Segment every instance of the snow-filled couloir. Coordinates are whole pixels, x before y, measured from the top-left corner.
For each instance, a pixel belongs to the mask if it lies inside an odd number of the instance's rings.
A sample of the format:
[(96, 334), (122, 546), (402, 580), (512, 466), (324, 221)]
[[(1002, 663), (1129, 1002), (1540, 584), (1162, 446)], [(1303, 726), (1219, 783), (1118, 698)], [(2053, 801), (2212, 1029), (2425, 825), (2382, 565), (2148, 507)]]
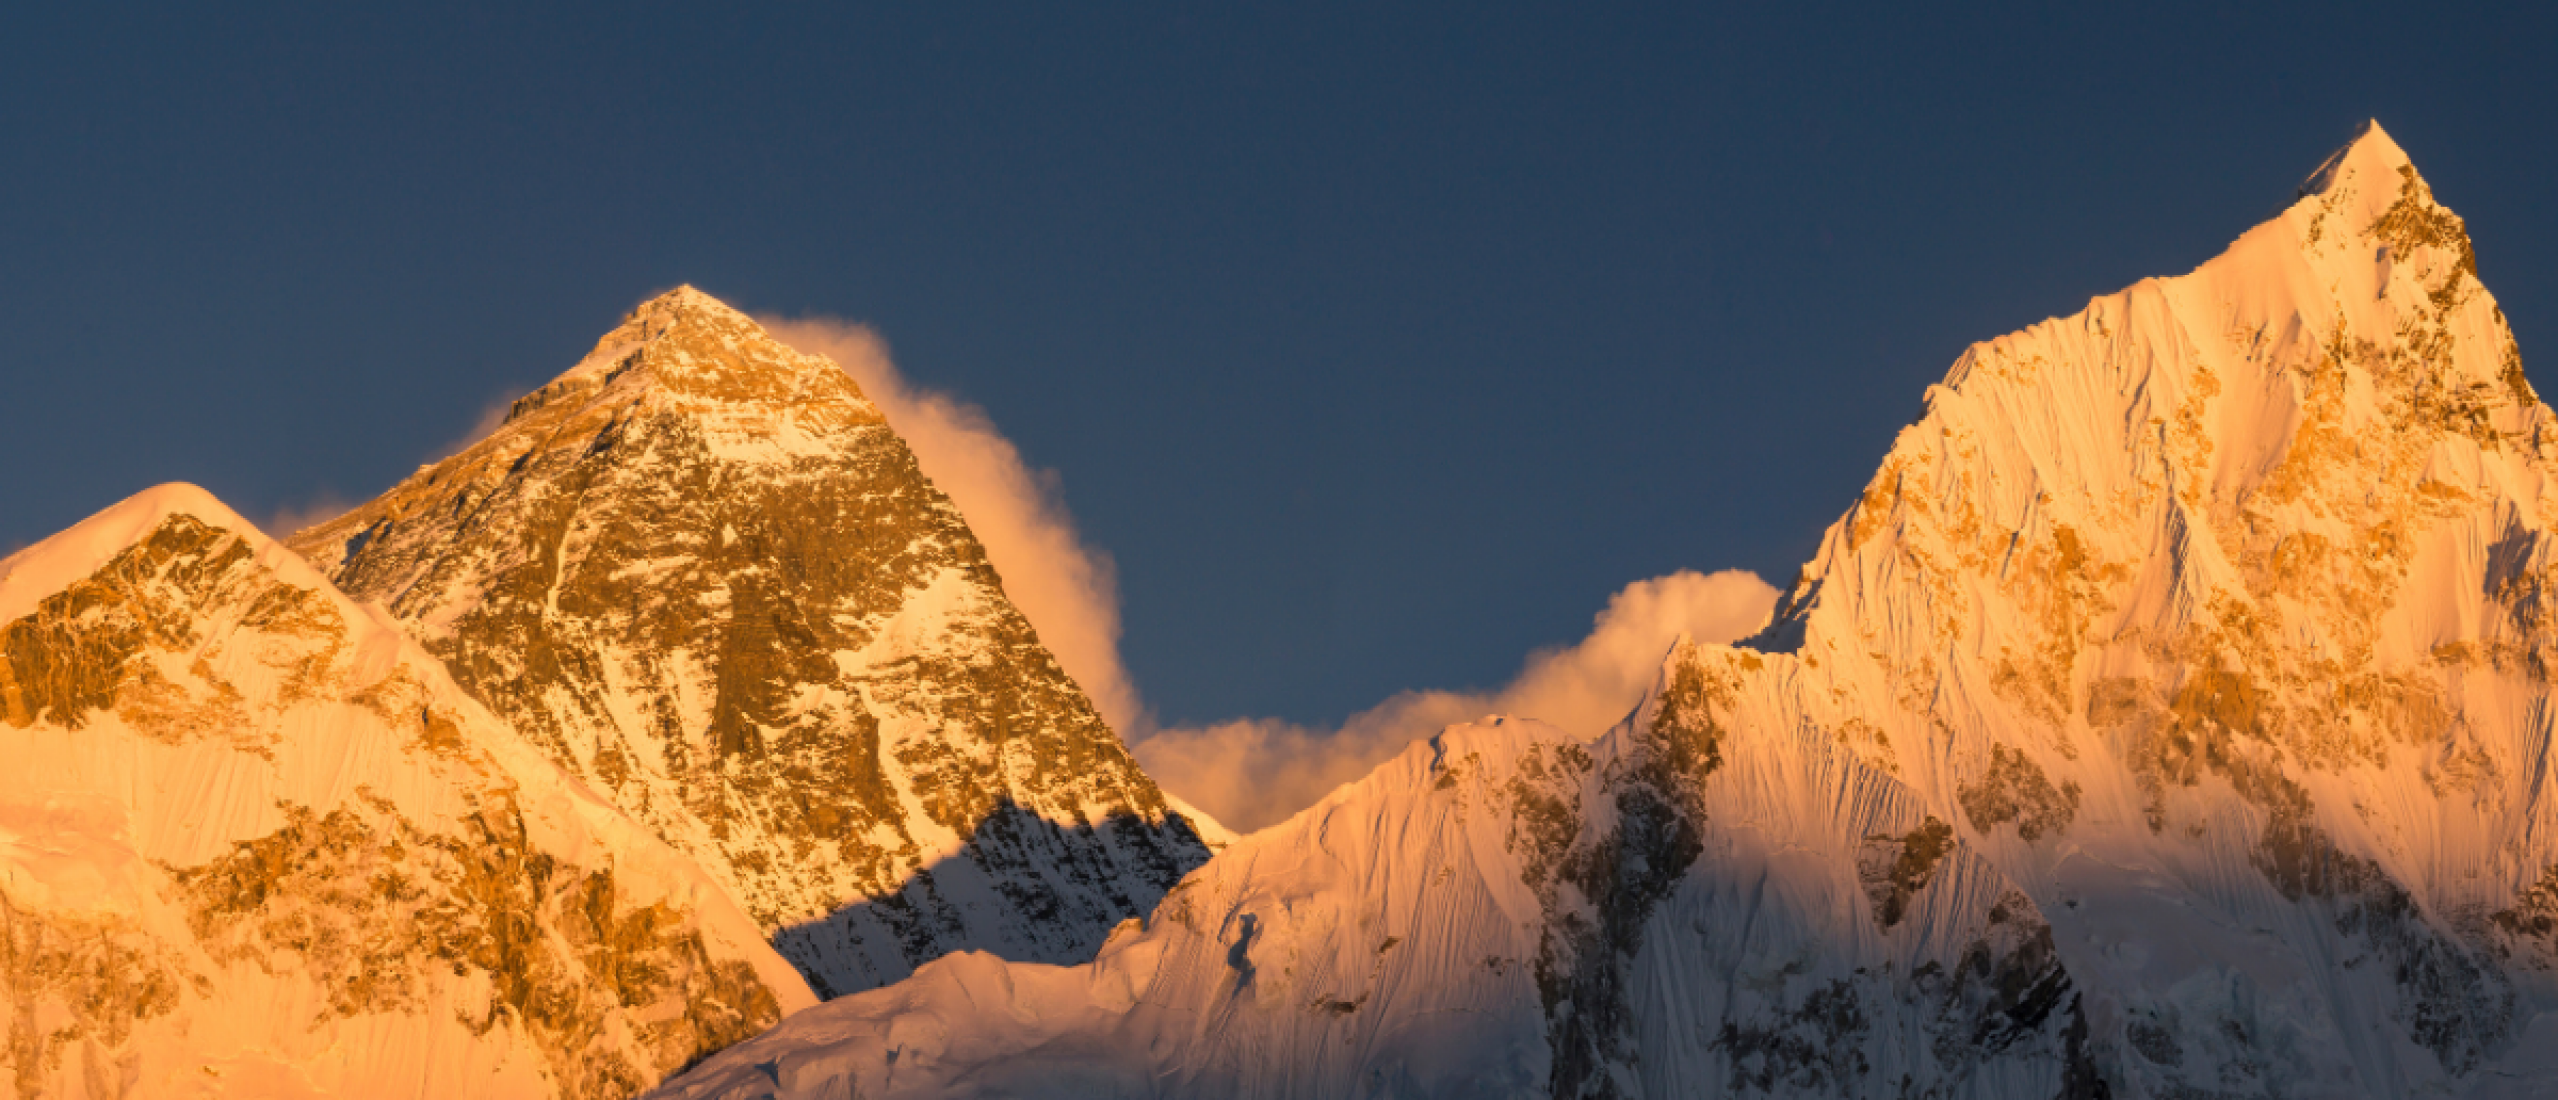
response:
[(623, 1097), (815, 1000), (718, 884), (526, 744), (453, 684), (433, 657), (201, 490), (173, 484), (143, 493), (0, 563), (0, 961), (9, 1039), (0, 1059), (18, 1097)]
[(350, 594), (382, 602), (472, 695), (707, 870), (736, 897), (823, 996), (873, 988), (951, 949), (1058, 963), (1088, 958), (1112, 925), (1145, 910), (1209, 852), (1189, 814), (1169, 803), (1016, 611), (959, 512), (923, 475), (904, 442), (836, 364), (779, 345), (749, 318), (687, 286), (645, 302), (574, 368), (517, 402), (502, 427), (357, 509), (291, 540)]

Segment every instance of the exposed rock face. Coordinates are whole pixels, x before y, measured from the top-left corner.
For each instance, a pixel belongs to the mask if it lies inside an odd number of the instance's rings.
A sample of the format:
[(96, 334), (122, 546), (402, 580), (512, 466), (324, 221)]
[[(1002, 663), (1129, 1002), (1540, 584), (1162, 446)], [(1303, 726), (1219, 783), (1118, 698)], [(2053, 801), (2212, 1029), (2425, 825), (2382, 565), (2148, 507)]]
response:
[(814, 1008), (676, 1080), (668, 1097), (1202, 1097), (2061, 1096), (2086, 1077), (2078, 994), (2033, 903), (1949, 834), (1918, 842), (1926, 868), (1902, 878), (1888, 921), (1859, 882), (1859, 851), (1931, 830), (1911, 792), (1835, 746), (1790, 734), (1729, 735), (1721, 726), (1729, 678), (1707, 683), (1684, 651), (1687, 702), (1656, 702), (1596, 743), (1518, 719), (1452, 728), (1286, 823), (1241, 839), (1183, 882), (1147, 920), (1116, 932), (1096, 963), (1074, 968), (1023, 966), (972, 953), (942, 959), (902, 984)]
[(896, 981), (927, 960), (964, 947), (1050, 963), (1088, 958), (1112, 925), (1145, 911), (1208, 852), (1014, 610), (969, 529), (873, 406), (831, 362), (788, 350), (722, 304), (686, 287), (646, 303), (579, 365), (518, 403), (495, 434), (292, 543), (352, 594), (384, 603), (467, 691), (706, 869), (738, 899), (825, 996)]
[[(1455, 730), (1288, 824), (1225, 851), (1087, 969), (1046, 972), (953, 958), (896, 988), (815, 1010), (677, 1080), (668, 1095), (727, 1098), (1019, 1091), (1288, 1095), (2338, 1097), (2553, 1095), (2558, 1046), (2558, 804), (2548, 790), (2558, 638), (2558, 421), (2534, 394), (2463, 229), (2387, 135), (2373, 126), (2320, 170), (2288, 209), (2188, 276), (2147, 282), (1965, 353), (1755, 640), (1673, 652), (1650, 702), (1600, 742)], [(1072, 1007), (982, 1019), (963, 1006), (1031, 1002)]]
[(771, 1024), (814, 997), (716, 886), (679, 855), (591, 796), (455, 687), (434, 660), (199, 490), (171, 485), (145, 493), (0, 564), (0, 837), (0, 993), (9, 1000), (5, 1067), (20, 1097), (307, 1096), (621, 1097)]

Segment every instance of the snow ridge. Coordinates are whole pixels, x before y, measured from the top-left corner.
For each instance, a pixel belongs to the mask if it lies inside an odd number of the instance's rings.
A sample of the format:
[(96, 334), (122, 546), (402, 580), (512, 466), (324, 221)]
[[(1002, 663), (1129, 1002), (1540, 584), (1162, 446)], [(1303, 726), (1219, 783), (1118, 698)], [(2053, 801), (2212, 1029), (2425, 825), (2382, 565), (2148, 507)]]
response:
[(435, 660), (200, 489), (174, 484), (144, 492), (0, 564), (0, 842), (0, 989), (10, 1000), (7, 1069), (20, 1096), (624, 1096), (815, 1001), (717, 884), (545, 760), (454, 686)]

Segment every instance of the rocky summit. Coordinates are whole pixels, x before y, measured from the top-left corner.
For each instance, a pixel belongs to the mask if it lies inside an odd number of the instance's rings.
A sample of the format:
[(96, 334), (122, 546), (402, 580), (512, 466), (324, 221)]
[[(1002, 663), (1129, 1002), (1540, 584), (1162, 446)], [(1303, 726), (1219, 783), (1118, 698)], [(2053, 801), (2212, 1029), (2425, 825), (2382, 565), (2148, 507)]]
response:
[(643, 304), (573, 369), (516, 402), (500, 428), (365, 505), (289, 541), (351, 595), (382, 604), (470, 696), (704, 869), (737, 899), (822, 996), (893, 983), (936, 956), (966, 948), (1026, 962), (1081, 962), (1121, 920), (1144, 913), (1208, 852), (1192, 822), (1171, 807), (1015, 609), (967, 524), (856, 384), (830, 361), (785, 348), (744, 315), (687, 286)]
[(1056, 971), (964, 955), (929, 966), (905, 985), (821, 1006), (677, 1079), (664, 1094), (692, 1098), (954, 1096), (2520, 1097), (2558, 1095), (2558, 833), (2549, 782), (2558, 627), (2558, 421), (2534, 393), (2464, 228), (2393, 140), (2375, 124), (2319, 169), (2280, 214), (2189, 275), (2145, 282), (1962, 354), (1759, 635), (1736, 646), (1678, 646), (1634, 716), (1592, 744), (1505, 722), (1450, 731), (1288, 823), (1230, 847), (1084, 967)]

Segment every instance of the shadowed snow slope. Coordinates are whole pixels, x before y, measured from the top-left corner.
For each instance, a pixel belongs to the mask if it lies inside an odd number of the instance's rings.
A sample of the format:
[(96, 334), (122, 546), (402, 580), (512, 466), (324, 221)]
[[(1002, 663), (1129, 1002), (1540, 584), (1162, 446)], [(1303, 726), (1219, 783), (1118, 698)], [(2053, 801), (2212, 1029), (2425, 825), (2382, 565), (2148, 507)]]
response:
[(1821, 1090), (1884, 1079), (1943, 1096), (2056, 1095), (2080, 1077), (2078, 1000), (2035, 907), (1903, 788), (1834, 746), (1786, 734), (1737, 738), (1714, 728), (1687, 664), (1681, 682), (1595, 743), (1517, 719), (1453, 727), (1285, 823), (1241, 839), (1180, 885), (1143, 925), (1130, 921), (1087, 967), (1025, 966), (974, 954), (947, 957), (901, 985), (826, 1004), (704, 1064), (661, 1094), (688, 1098), (960, 1096), (1512, 1096)]
[(1455, 730), (1285, 825), (1235, 843), (1084, 969), (1056, 970), (953, 957), (906, 984), (801, 1015), (670, 1085), (682, 1097), (980, 1094), (1268, 1095), (2397, 1097), (2558, 1095), (2558, 808), (2549, 792), (2551, 675), (2558, 670), (2558, 544), (2551, 533), (2558, 421), (2533, 393), (2463, 228), (2375, 125), (2318, 171), (2291, 207), (2191, 274), (2141, 284), (1963, 354), (1755, 640), (1675, 650), (1650, 703), (1605, 739), (1580, 747), (1512, 725)]
[(1053, 963), (1087, 959), (1113, 924), (1144, 911), (1209, 852), (1013, 609), (973, 535), (872, 404), (834, 363), (780, 346), (752, 321), (687, 286), (643, 304), (576, 367), (520, 401), (493, 434), (292, 543), (351, 593), (383, 603), (468, 692), (720, 880), (824, 996), (872, 988), (956, 948)]
[(9, 1000), (7, 1070), (20, 1097), (602, 1097), (627, 1095), (815, 1000), (709, 877), (554, 766), (453, 685), (433, 658), (199, 489), (174, 484), (145, 492), (0, 564), (0, 893), (0, 988)]

